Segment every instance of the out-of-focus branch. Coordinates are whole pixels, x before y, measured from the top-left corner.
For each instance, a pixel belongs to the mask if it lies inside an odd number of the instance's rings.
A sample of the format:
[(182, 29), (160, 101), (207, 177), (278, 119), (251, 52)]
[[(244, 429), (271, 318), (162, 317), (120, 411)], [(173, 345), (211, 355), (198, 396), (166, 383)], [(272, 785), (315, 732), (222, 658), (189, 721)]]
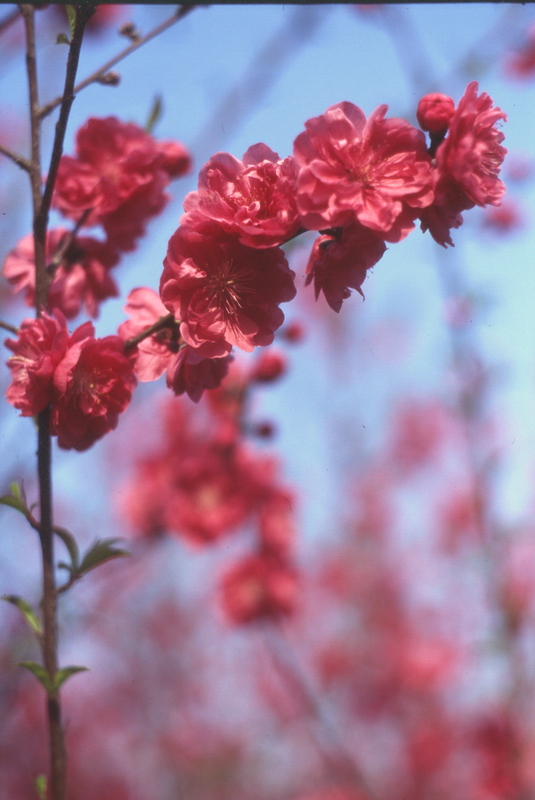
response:
[[(111, 68), (152, 39), (169, 28), (196, 7), (195, 5), (183, 5), (178, 7), (174, 14), (162, 23), (146, 34), (132, 43), (101, 67), (74, 87), (73, 94), (75, 96), (86, 87), (100, 80)], [(63, 97), (58, 97), (39, 109), (39, 117), (42, 119), (49, 115), (52, 111), (62, 103)]]
[(344, 778), (352, 781), (368, 800), (375, 800), (375, 796), (353, 754), (349, 752), (343, 739), (325, 711), (321, 702), (304, 671), (281, 624), (269, 624), (264, 627), (265, 641), (277, 669), (292, 690), (300, 699), (305, 709), (316, 722), (323, 741), (316, 741), (320, 753), (334, 772), (343, 773)]

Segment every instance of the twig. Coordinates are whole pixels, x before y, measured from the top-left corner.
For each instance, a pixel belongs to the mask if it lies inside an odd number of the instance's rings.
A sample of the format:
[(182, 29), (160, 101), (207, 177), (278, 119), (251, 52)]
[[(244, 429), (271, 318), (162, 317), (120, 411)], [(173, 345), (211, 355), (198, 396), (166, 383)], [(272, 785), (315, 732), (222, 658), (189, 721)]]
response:
[(31, 164), (29, 160), (6, 147), (0, 144), (0, 153), (6, 156), (20, 167), (29, 173), (31, 170)]
[(179, 324), (171, 312), (167, 315), (162, 317), (153, 324), (136, 335), (125, 341), (125, 350), (133, 349), (139, 343), (150, 336), (168, 327), (173, 327)]
[(47, 266), (47, 271), (50, 276), (53, 276), (55, 272), (60, 265), (67, 251), (75, 239), (80, 229), (84, 224), (93, 209), (91, 208), (85, 210), (75, 226), (65, 237), (58, 248), (51, 261)]
[[(101, 67), (74, 87), (73, 92), (76, 95), (85, 88), (93, 83), (98, 82), (102, 76), (106, 74), (110, 69), (140, 47), (164, 31), (195, 8), (195, 5), (181, 5), (171, 17), (156, 27), (144, 36), (127, 47)], [(62, 97), (58, 97), (38, 110), (39, 118), (43, 119), (51, 113), (62, 101)]]
[(0, 328), (4, 329), (15, 335), (18, 335), (19, 331), (20, 330), (16, 327), (0, 320)]
[(96, 9), (96, 5), (90, 5), (85, 6), (77, 5), (76, 21), (68, 56), (64, 89), (59, 118), (55, 130), (55, 134), (50, 164), (37, 222), (46, 229), (56, 177), (63, 150), (63, 146), (70, 110), (75, 97), (74, 90), (74, 85), (79, 59), (85, 25)]

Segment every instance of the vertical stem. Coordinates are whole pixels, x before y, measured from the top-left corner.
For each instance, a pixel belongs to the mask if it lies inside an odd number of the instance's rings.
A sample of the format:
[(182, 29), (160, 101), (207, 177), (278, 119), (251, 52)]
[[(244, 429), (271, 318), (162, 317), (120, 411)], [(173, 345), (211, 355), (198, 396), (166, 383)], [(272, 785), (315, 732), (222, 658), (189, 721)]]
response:
[[(32, 198), (36, 280), (36, 313), (38, 317), (46, 310), (49, 276), (47, 272), (46, 249), (48, 218), (56, 175), (63, 148), (63, 143), (70, 110), (74, 98), (73, 89), (85, 25), (96, 7), (90, 5), (77, 7), (76, 22), (68, 57), (64, 92), (57, 124), (47, 181), (43, 192), (41, 178), (40, 121), (35, 38), (34, 7), (23, 3), (20, 7), (26, 29), (26, 61), (29, 91), (31, 138), (31, 157), (30, 174)], [(38, 449), (37, 453), (40, 502), (40, 537), (43, 566), (43, 661), (52, 686), (58, 667), (57, 591), (55, 579), (54, 560), (50, 418), (51, 410), (49, 406), (38, 415)], [(49, 736), (50, 770), (49, 793), (51, 800), (66, 800), (66, 754), (59, 691), (50, 690), (47, 697), (47, 708)]]
[[(43, 565), (43, 658), (45, 667), (52, 681), (58, 669), (57, 595), (54, 568), (52, 500), (51, 441), (49, 430), (50, 406), (38, 415), (38, 472), (40, 496), (40, 536)], [(52, 800), (65, 800), (65, 791), (66, 756), (63, 730), (61, 720), (61, 706), (58, 692), (51, 692), (48, 696), (47, 706), (49, 730), (50, 774), (50, 793)]]

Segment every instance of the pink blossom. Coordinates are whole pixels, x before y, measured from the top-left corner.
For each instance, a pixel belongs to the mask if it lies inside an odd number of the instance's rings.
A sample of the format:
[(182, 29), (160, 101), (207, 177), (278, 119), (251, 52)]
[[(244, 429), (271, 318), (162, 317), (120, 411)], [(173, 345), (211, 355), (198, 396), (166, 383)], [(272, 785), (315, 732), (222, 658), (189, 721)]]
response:
[(227, 571), (223, 578), (221, 588), (221, 601), (224, 612), (230, 621), (240, 624), (248, 623), (265, 618), (275, 618), (289, 614), (294, 610), (298, 585), (296, 572), (293, 568), (276, 559), (254, 555), (245, 558)]
[(205, 358), (226, 356), (234, 345), (245, 351), (252, 351), (256, 345), (269, 345), (284, 319), (279, 303), (291, 300), (295, 296), (294, 277), (280, 248), (272, 248), (259, 251), (240, 244), (235, 237), (224, 233), (214, 224), (208, 223), (197, 228), (181, 226), (170, 239), (160, 284), (160, 294), (165, 307), (181, 320), (180, 331), (182, 339)]
[(313, 281), (316, 299), (322, 291), (330, 307), (338, 313), (344, 300), (350, 297), (350, 288), (356, 289), (362, 296), (361, 287), (365, 279), (367, 271), (378, 262), (386, 250), (386, 246), (382, 238), (369, 229), (358, 223), (354, 223), (336, 231), (334, 235), (322, 235), (314, 243), (307, 267), (307, 285)]
[(14, 354), (7, 362), (12, 374), (12, 382), (6, 393), (7, 400), (16, 408), (21, 410), (21, 416), (34, 416), (44, 409), (52, 402), (54, 395), (53, 379), (55, 370), (67, 351), (69, 337), (64, 316), (57, 310), (53, 318), (44, 313), (40, 318), (24, 320), (20, 328), (17, 340), (6, 340), (5, 344)]
[(295, 200), (295, 185), (297, 169), (294, 159), (290, 157), (282, 159), (264, 144), (260, 143), (250, 147), (244, 155), (242, 161), (227, 153), (217, 153), (205, 164), (200, 173), (198, 190), (187, 194), (184, 203), (185, 214), (181, 220), (181, 224), (192, 225), (210, 219), (216, 221), (223, 229), (235, 234), (243, 245), (258, 248), (278, 246), (294, 236), (301, 227)]
[[(118, 263), (119, 253), (107, 243), (90, 237), (76, 237), (67, 248), (60, 263), (55, 272), (48, 290), (48, 310), (60, 309), (67, 319), (71, 319), (79, 314), (84, 305), (87, 314), (94, 317), (98, 316), (100, 302), (108, 298), (117, 296), (118, 292), (116, 284), (110, 274), (110, 269)], [(13, 284), (15, 293), (25, 289), (25, 301), (30, 306), (35, 306), (35, 270), (33, 233), (24, 237), (8, 255), (4, 263), (3, 273), (7, 280)], [(47, 243), (47, 260), (49, 264), (65, 239), (69, 235), (67, 229), (59, 228), (48, 232)]]
[(187, 344), (181, 348), (175, 361), (167, 373), (167, 384), (173, 391), (175, 395), (181, 395), (185, 393), (195, 402), (199, 401), (205, 389), (212, 390), (218, 388), (227, 374), (229, 366), (233, 358), (232, 354), (217, 358), (204, 358)]
[(323, 115), (305, 122), (306, 130), (297, 137), (294, 144), (294, 153), (300, 168), (297, 187), (297, 203), (303, 224), (310, 229), (320, 230), (325, 228), (343, 226), (356, 221), (380, 234), (383, 239), (394, 242), (404, 238), (413, 229), (417, 210), (432, 203), (431, 159), (427, 153), (424, 134), (400, 118), (384, 119), (388, 106), (379, 106), (367, 120), (360, 108), (348, 102), (343, 102), (329, 108)]
[(182, 174), (190, 167), (185, 153), (182, 163), (171, 151), (169, 142), (160, 145), (140, 127), (132, 123), (123, 123), (114, 117), (100, 118), (92, 117), (79, 129), (76, 139), (76, 157), (63, 156), (59, 166), (53, 203), (66, 217), (78, 221), (87, 210), (92, 209), (85, 226), (101, 224), (114, 245), (125, 251), (134, 249), (136, 240), (143, 234), (148, 219), (161, 212), (169, 198), (164, 191), (171, 177), (178, 177), (181, 162)]
[(462, 222), (461, 212), (474, 206), (499, 205), (506, 188), (498, 176), (506, 151), (501, 144), (505, 136), (497, 129), (497, 122), (507, 119), (504, 111), (494, 106), (492, 100), (486, 92), (478, 96), (478, 82), (470, 82), (450, 122), (448, 135), (436, 150), (435, 201), (419, 213), (424, 231), (429, 229), (434, 239), (444, 246), (453, 244), (449, 232), (450, 228), (457, 228)]
[(428, 131), (433, 134), (438, 134), (446, 131), (454, 113), (455, 105), (453, 99), (445, 94), (437, 93), (432, 93), (426, 95), (419, 100), (417, 111), (417, 119), (420, 126), (424, 131)]
[(97, 440), (117, 426), (119, 417), (129, 404), (136, 384), (132, 360), (125, 354), (123, 341), (118, 336), (109, 336), (102, 339), (94, 339), (94, 329), (91, 323), (86, 323), (78, 328), (70, 338), (68, 350), (57, 366), (54, 375), (54, 386), (55, 396), (52, 408), (51, 433), (57, 435), (59, 446), (66, 449), (86, 450)]
[[(205, 389), (213, 389), (219, 386), (227, 372), (231, 356), (209, 359), (202, 357), (192, 348), (181, 341), (179, 331), (179, 322), (175, 320), (161, 330), (137, 344), (135, 352), (135, 374), (141, 382), (157, 380), (166, 370), (167, 374), (167, 385), (178, 395), (185, 393), (195, 402), (199, 401)], [(156, 292), (148, 288), (137, 288), (129, 294), (125, 310), (132, 318), (119, 326), (118, 335), (125, 341), (137, 335), (151, 326), (169, 313)]]

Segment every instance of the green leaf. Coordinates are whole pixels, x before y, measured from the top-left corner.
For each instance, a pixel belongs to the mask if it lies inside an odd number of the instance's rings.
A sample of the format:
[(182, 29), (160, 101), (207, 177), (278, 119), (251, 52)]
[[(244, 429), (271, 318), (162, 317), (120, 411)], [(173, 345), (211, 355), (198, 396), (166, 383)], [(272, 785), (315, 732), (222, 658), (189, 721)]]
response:
[(152, 108), (150, 112), (149, 117), (145, 126), (145, 130), (149, 135), (153, 130), (156, 124), (159, 120), (162, 114), (163, 106), (161, 96), (157, 95), (153, 102)]
[(57, 691), (66, 680), (74, 674), (78, 673), (82, 671), (86, 671), (89, 669), (87, 667), (79, 666), (68, 666), (58, 670), (54, 676), (53, 687)]
[(13, 482), (9, 485), (13, 496), (22, 501), (26, 506), (27, 504), (23, 481), (20, 485), (18, 482)]
[(21, 611), (32, 630), (39, 636), (42, 634), (42, 626), (39, 618), (30, 603), (18, 596), (14, 595), (7, 595), (2, 597), (2, 599), (16, 606)]
[(65, 8), (66, 8), (69, 24), (71, 38), (74, 34), (76, 19), (76, 10), (75, 6), (70, 4), (66, 4)]
[(41, 774), (36, 777), (34, 784), (39, 800), (46, 800), (47, 790), (47, 775)]
[(107, 539), (97, 540), (85, 554), (80, 565), (78, 570), (79, 574), (85, 573), (108, 560), (118, 557), (131, 555), (129, 551), (115, 546), (115, 543), (121, 540), (118, 538), (109, 538)]
[(62, 32), (58, 34), (55, 44), (66, 44), (70, 46), (70, 41), (66, 34)]
[(76, 541), (73, 535), (69, 531), (61, 527), (57, 526), (53, 528), (54, 533), (59, 536), (66, 546), (71, 559), (71, 565), (60, 564), (60, 566), (64, 566), (73, 572), (77, 572), (79, 568), (79, 549)]
[(23, 662), (19, 662), (19, 665), (24, 667), (34, 674), (36, 678), (40, 681), (49, 695), (52, 694), (52, 685), (47, 670), (41, 665), (36, 662), (30, 661)]
[(14, 482), (10, 484), (11, 494), (0, 497), (0, 504), (9, 506), (17, 510), (26, 517), (28, 517), (29, 511), (27, 505), (26, 497), (23, 484), (19, 485), (18, 483)]

